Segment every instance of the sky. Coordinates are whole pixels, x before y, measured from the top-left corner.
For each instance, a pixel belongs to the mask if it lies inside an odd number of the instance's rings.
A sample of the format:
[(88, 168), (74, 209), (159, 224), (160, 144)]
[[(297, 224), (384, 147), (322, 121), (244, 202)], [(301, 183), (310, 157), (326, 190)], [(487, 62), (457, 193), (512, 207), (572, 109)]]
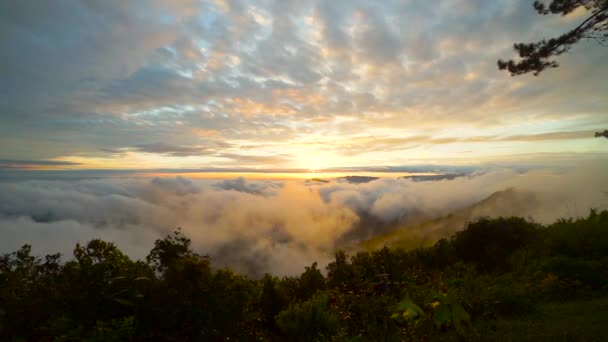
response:
[(512, 43), (534, 41), (556, 35), (576, 26), (586, 15), (581, 10), (565, 17), (537, 15), (528, 0), (467, 0), (305, 1), (301, 0), (127, 1), (24, 0), (0, 2), (0, 170), (141, 170), (282, 172), (407, 170), (414, 165), (463, 165), (572, 162), (608, 158), (608, 140), (593, 137), (593, 132), (608, 128), (608, 48), (584, 41), (559, 58), (560, 67), (540, 74), (514, 77), (496, 68), (496, 61), (513, 57)]

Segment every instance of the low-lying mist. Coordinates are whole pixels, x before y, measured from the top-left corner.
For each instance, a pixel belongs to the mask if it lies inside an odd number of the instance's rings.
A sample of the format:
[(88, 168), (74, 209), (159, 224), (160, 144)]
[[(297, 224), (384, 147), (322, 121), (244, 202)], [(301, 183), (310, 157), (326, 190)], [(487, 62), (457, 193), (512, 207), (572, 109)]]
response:
[(297, 274), (314, 261), (324, 264), (331, 258), (335, 249), (347, 247), (396, 227), (406, 227), (471, 207), (499, 191), (510, 189), (519, 196), (497, 196), (472, 210), (466, 220), (482, 216), (526, 216), (542, 223), (549, 223), (559, 218), (586, 215), (590, 208), (608, 209), (608, 164), (604, 161), (550, 170), (536, 170), (521, 172), (509, 169), (493, 169), (444, 180), (417, 182), (406, 179), (383, 178), (360, 184), (353, 184), (344, 179), (334, 179), (329, 182), (291, 181), (253, 181), (240, 178), (217, 181), (176, 178), (135, 178), (75, 180), (36, 180), (0, 182), (0, 253), (11, 252), (27, 242), (38, 254), (60, 252), (69, 257), (75, 244), (97, 238), (115, 242), (121, 249), (134, 258), (143, 258), (152, 247), (155, 240), (180, 227), (190, 237), (197, 252), (210, 255), (215, 267), (230, 267), (238, 272), (259, 276), (267, 272), (286, 275)]

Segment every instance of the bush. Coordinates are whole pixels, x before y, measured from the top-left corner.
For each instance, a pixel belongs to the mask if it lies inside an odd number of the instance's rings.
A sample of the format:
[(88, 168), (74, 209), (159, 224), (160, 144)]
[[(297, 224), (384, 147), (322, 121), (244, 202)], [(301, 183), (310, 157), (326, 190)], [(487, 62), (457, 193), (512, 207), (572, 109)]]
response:
[(480, 271), (488, 272), (499, 271), (504, 271), (509, 269), (509, 258), (516, 251), (535, 239), (537, 234), (537, 225), (529, 222), (521, 218), (514, 217), (510, 218), (486, 219), (481, 219), (477, 222), (469, 224), (467, 228), (463, 231), (459, 232), (452, 238), (451, 242), (459, 259), (477, 265)]
[(275, 319), (279, 327), (289, 340), (298, 341), (311, 341), (328, 339), (336, 333), (338, 329), (338, 314), (329, 308), (329, 294), (326, 292), (320, 292), (307, 301), (301, 303), (297, 303), (284, 310), (277, 315)]
[(526, 285), (521, 279), (517, 279), (513, 275), (509, 274), (498, 278), (494, 281), (494, 285), (488, 288), (483, 295), (483, 301), (489, 310), (495, 314), (509, 316), (525, 314), (533, 311), (533, 303), (530, 292)]
[(591, 210), (588, 217), (575, 220), (570, 219), (566, 220), (562, 219), (549, 226), (546, 232), (546, 244), (551, 254), (556, 255), (564, 255), (572, 257), (599, 258), (608, 256), (608, 211), (603, 211), (599, 213), (595, 210)]

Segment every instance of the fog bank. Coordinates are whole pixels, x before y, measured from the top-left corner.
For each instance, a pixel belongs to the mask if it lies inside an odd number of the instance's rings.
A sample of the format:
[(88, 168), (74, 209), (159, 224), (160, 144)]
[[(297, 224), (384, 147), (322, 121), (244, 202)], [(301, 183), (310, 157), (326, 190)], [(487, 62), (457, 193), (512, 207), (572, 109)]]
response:
[(499, 191), (510, 189), (529, 195), (489, 201), (472, 212), (472, 216), (525, 216), (547, 224), (561, 217), (586, 215), (590, 208), (608, 209), (608, 163), (601, 161), (558, 170), (532, 170), (524, 173), (505, 168), (473, 173), (452, 179), (422, 182), (404, 179), (383, 178), (355, 185), (340, 179), (325, 183), (300, 181), (253, 181), (240, 178), (217, 181), (205, 181), (182, 178), (143, 178), (64, 180), (25, 180), (0, 183), (0, 252), (10, 252), (29, 242), (37, 253), (61, 252), (69, 257), (76, 242), (85, 242), (93, 238), (100, 238), (114, 242), (131, 257), (144, 258), (154, 242), (179, 226), (192, 239), (194, 248), (200, 253), (209, 254), (217, 267), (227, 266), (255, 277), (269, 271), (275, 274), (297, 274), (314, 261), (327, 262), (336, 247), (359, 242), (387, 229), (443, 216), (455, 211), (470, 207)]

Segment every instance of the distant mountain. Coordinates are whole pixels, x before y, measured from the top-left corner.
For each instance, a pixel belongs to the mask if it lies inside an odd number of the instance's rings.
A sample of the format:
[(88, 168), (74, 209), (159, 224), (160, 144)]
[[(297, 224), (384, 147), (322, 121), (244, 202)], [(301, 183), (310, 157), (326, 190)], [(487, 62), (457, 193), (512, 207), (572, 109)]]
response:
[(403, 176), (398, 178), (401, 179), (408, 179), (417, 182), (431, 181), (448, 180), (452, 180), (459, 177), (463, 177), (467, 175), (463, 173), (455, 173), (453, 174), (448, 174), (426, 175), (421, 175)]
[(465, 228), (468, 223), (483, 217), (495, 217), (528, 216), (537, 205), (538, 201), (535, 194), (531, 192), (512, 189), (496, 192), (485, 199), (467, 208), (455, 211), (447, 216), (420, 222), (420, 217), (412, 222), (405, 223), (387, 233), (381, 233), (369, 239), (352, 246), (354, 250), (362, 249), (369, 250), (380, 248), (386, 245), (394, 247), (403, 248), (408, 250), (430, 246), (442, 238), (446, 238)]
[(341, 180), (343, 180), (351, 184), (361, 184), (370, 182), (379, 179), (379, 177), (365, 176), (346, 176), (344, 177), (340, 177), (336, 179)]
[(328, 183), (331, 181), (319, 178), (313, 178), (311, 179), (310, 179), (306, 182), (321, 183)]
[[(452, 180), (459, 177), (463, 177), (467, 175), (466, 173), (448, 173), (444, 174), (420, 175), (401, 176), (396, 179), (407, 179), (411, 180), (415, 182), (436, 181), (445, 180)], [(380, 177), (368, 176), (344, 176), (335, 178), (335, 180), (340, 181), (344, 181), (350, 184), (362, 184), (371, 182), (380, 179)], [(331, 181), (329, 180), (319, 178), (313, 178), (306, 181), (309, 182), (327, 183)]]

